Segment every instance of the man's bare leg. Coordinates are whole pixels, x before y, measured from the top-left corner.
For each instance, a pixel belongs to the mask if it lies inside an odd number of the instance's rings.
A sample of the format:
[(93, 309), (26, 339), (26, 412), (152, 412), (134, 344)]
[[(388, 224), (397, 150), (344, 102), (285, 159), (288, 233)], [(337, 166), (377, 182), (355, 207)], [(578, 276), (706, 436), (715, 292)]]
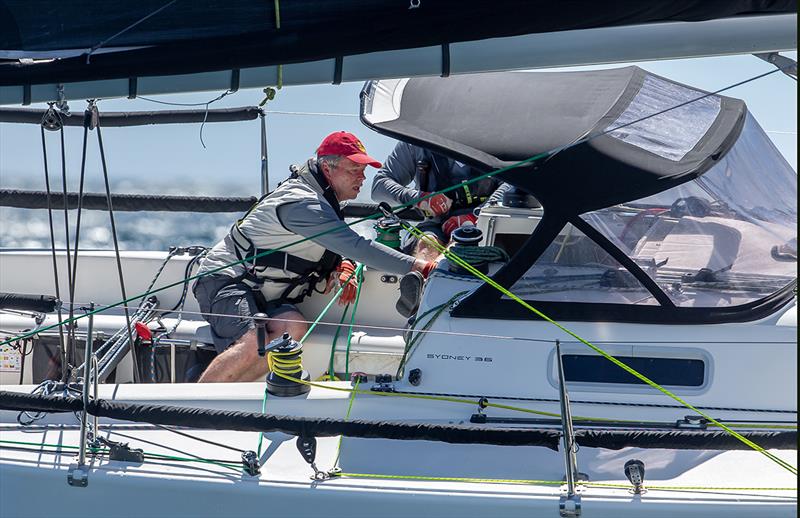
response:
[[(256, 330), (250, 330), (211, 362), (198, 381), (203, 382), (228, 382), (255, 381), (264, 377), (268, 371), (267, 359), (258, 356)], [(295, 339), (300, 339), (307, 330), (307, 325), (304, 321), (304, 316), (298, 312), (291, 311), (280, 314), (280, 320), (268, 320), (267, 327), (269, 340), (276, 338), (287, 332)]]

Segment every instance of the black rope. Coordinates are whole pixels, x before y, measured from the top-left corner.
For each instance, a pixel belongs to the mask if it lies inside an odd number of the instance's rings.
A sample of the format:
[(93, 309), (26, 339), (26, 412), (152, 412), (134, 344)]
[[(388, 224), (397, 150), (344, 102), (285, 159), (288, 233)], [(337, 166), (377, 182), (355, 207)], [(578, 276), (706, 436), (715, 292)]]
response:
[(159, 428), (197, 441), (198, 441), (240, 453), (243, 453), (247, 450), (244, 450), (209, 440), (194, 436), (190, 434), (179, 431), (167, 426), (156, 424), (153, 425)]
[(443, 43), (441, 46), (442, 55), (441, 56), (442, 61), (441, 66), (441, 72), (440, 76), (445, 78), (450, 76), (451, 72), (451, 66), (450, 43)]
[(266, 114), (262, 110), (259, 115), (260, 119), (260, 130), (261, 172), (261, 196), (266, 195), (269, 191), (269, 181), (268, 158), (266, 123)]
[(137, 95), (138, 87), (138, 77), (130, 77), (129, 80), (128, 95), (128, 99), (135, 99)]
[[(105, 185), (109, 216), (119, 279), (121, 293), (123, 300), (127, 300), (127, 296), (125, 286), (114, 215), (108, 175), (107, 165), (101, 133), (100, 120), (98, 115), (96, 129)], [(125, 314), (129, 344), (129, 348), (133, 365), (133, 376), (135, 384), (139, 382), (139, 369), (137, 354), (132, 332), (130, 315), (127, 305), (123, 308)]]
[[(74, 292), (74, 287), (72, 283), (72, 260), (71, 256), (68, 205), (66, 200), (68, 189), (67, 182), (65, 140), (63, 124), (62, 124), (59, 132), (60, 136), (62, 175), (62, 186), (64, 201), (63, 205), (64, 215), (65, 240), (66, 254), (66, 261), (68, 280), (70, 287), (70, 298)], [(75, 335), (74, 330), (76, 326), (72, 323), (68, 328), (64, 354), (66, 361), (61, 367), (61, 381), (65, 382), (68, 380), (71, 356), (75, 347)], [(71, 319), (75, 316), (71, 306), (70, 305), (69, 318)], [(64, 327), (60, 325), (59, 328)]]
[[(45, 129), (43, 125), (40, 126), (41, 133), (43, 156), (48, 215), (54, 278), (55, 290), (56, 299), (61, 300), (57, 260), (55, 242), (55, 232), (53, 218), (53, 214), (48, 162), (45, 133)], [(63, 330), (63, 326), (59, 326), (59, 340), (62, 366), (66, 365), (67, 361), (65, 340)], [(60, 303), (57, 306), (57, 313), (59, 322), (63, 321), (63, 316)]]
[[(77, 276), (77, 270), (79, 250), (79, 242), (82, 212), (82, 204), (85, 182), (85, 171), (87, 151), (88, 135), (91, 119), (91, 109), (94, 105), (93, 101), (89, 101), (89, 105), (84, 113), (84, 132), (82, 150), (81, 164), (76, 221), (75, 238), (71, 274), (69, 278), (70, 292), (70, 302), (75, 300), (74, 296)], [(75, 326), (71, 326), (69, 332), (70, 337), (69, 360), (69, 365), (74, 365), (76, 362), (76, 347)], [(69, 318), (74, 319), (74, 304), (70, 304)]]

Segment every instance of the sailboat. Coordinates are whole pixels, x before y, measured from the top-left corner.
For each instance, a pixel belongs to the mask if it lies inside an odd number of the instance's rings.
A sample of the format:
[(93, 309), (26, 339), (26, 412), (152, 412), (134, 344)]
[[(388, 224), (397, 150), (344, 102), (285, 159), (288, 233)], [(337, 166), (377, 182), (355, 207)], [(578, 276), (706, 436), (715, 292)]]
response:
[[(628, 516), (689, 514), (782, 516), (796, 514), (797, 385), (796, 173), (775, 148), (743, 101), (663, 78), (634, 66), (582, 72), (493, 72), (497, 70), (745, 52), (763, 53), (783, 71), (792, 72), (776, 52), (796, 48), (796, 6), (761, 2), (662, 4), (633, 13), (577, 1), (587, 12), (579, 22), (564, 22), (562, 7), (540, 7), (535, 20), (496, 3), (473, 8), (413, 0), (399, 7), (374, 2), (376, 36), (331, 44), (322, 28), (355, 17), (364, 3), (321, 4), (313, 14), (296, 6), (243, 2), (208, 7), (219, 19), (171, 2), (96, 13), (92, 29), (32, 40), (31, 5), (5, 2), (20, 35), (0, 66), (0, 102), (13, 104), (74, 99), (255, 86), (366, 79), (360, 100), (361, 122), (381, 134), (429, 147), (514, 186), (503, 201), (482, 208), (476, 226), (462, 229), (427, 282), (410, 321), (395, 311), (398, 277), (365, 268), (358, 308), (346, 315), (325, 297), (311, 297), (300, 307), (305, 315), (318, 315), (312, 334), (263, 343), (264, 355), (290, 354), (303, 365), (297, 374), (277, 366), (265, 382), (204, 385), (189, 382), (211, 339), (187, 286), (202, 249), (143, 252), (53, 250), (0, 252), (4, 362), (8, 367), (0, 395), (0, 509), (3, 515), (196, 516), (242, 513), (460, 516)], [(367, 233), (406, 226), (413, 215), (396, 207), (350, 206), (348, 223), (361, 219)], [(111, 21), (125, 31), (98, 39), (94, 27)], [(81, 203), (120, 207), (125, 200), (108, 195)], [(59, 208), (69, 201), (49, 193), (36, 203)], [(274, 26), (267, 30), (250, 15), (266, 12)], [(57, 125), (69, 119), (44, 112), (37, 119)], [(121, 277), (126, 288), (125, 301), (110, 286)], [(92, 302), (65, 318), (71, 301)], [(53, 275), (58, 270), (61, 298), (53, 296)], [(91, 109), (79, 124), (93, 132)], [(214, 117), (257, 117), (257, 110)], [(178, 18), (186, 24), (164, 32)], [(31, 117), (20, 110), (3, 116)]]

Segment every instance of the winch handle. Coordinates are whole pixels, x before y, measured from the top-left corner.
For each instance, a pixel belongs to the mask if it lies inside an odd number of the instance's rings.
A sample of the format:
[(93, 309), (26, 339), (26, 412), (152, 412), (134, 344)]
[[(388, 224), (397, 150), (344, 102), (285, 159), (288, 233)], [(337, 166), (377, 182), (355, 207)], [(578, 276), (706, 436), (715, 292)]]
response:
[(383, 216), (396, 218), (398, 217), (394, 214), (392, 207), (386, 202), (380, 202), (378, 205), (378, 209), (385, 215)]
[(255, 313), (253, 317), (256, 328), (258, 353), (260, 357), (265, 357), (267, 350), (267, 331), (266, 327), (267, 321), (267, 315), (263, 313)]

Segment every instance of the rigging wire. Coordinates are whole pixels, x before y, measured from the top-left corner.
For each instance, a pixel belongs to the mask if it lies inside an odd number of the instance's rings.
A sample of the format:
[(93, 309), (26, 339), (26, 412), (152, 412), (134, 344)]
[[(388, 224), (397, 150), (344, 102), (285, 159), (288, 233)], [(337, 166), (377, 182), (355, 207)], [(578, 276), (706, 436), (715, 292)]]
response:
[(172, 0), (161, 7), (153, 11), (131, 24), (109, 37), (91, 47), (86, 54), (86, 64), (89, 66), (91, 55), (95, 52), (109, 42), (132, 29), (148, 19), (154, 16), (177, 2), (179, 0)]
[[(100, 154), (109, 215), (117, 267), (120, 289), (123, 299), (127, 299), (125, 284), (120, 253), (109, 181), (107, 165), (101, 133), (100, 117), (96, 107), (92, 105), (93, 111), (97, 118), (95, 126)], [(134, 383), (140, 382), (138, 355), (133, 338), (130, 314), (126, 306), (124, 310), (126, 321), (129, 344), (129, 349), (133, 366), (133, 373)]]
[[(50, 184), (47, 151), (45, 134), (44, 119), (48, 113), (52, 113), (61, 120), (61, 114), (55, 110), (51, 104), (48, 112), (44, 115), (40, 125), (42, 144), (46, 193), (50, 237), (54, 279), (54, 285), (56, 298), (61, 301), (60, 285), (58, 271), (58, 263), (56, 255), (55, 236), (55, 230), (53, 220), (53, 211)], [(62, 370), (66, 368), (67, 362), (67, 351), (63, 327), (59, 325), (59, 338)], [(57, 305), (57, 316), (60, 322), (63, 319), (61, 304)], [(61, 121), (62, 125), (63, 131), (63, 121)]]

